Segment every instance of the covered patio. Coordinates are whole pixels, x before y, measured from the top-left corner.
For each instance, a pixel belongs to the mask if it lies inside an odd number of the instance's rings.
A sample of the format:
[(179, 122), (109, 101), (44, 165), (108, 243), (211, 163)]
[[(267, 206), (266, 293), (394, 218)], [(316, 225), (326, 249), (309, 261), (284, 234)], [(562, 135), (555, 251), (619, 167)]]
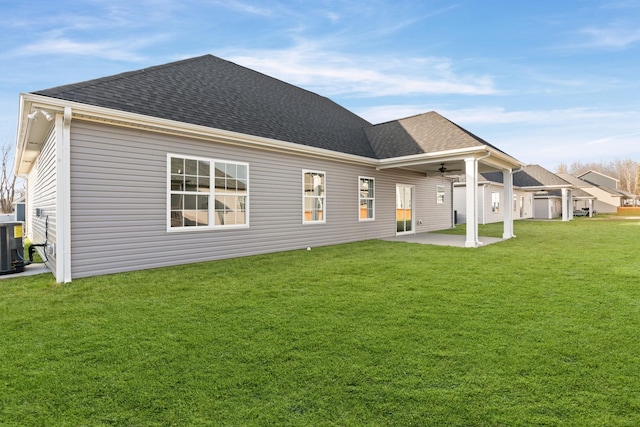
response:
[[(478, 247), (485, 243), (478, 237), (478, 198), (476, 189), (480, 173), (489, 172), (499, 172), (503, 175), (504, 189), (503, 200), (509, 201), (513, 200), (513, 173), (526, 165), (491, 144), (436, 113), (432, 112), (377, 125), (366, 131), (374, 149), (382, 157), (376, 169), (381, 170), (394, 168), (417, 171), (428, 176), (438, 176), (449, 177), (452, 181), (463, 174), (467, 183), (466, 200), (466, 235), (463, 242), (463, 247)], [(503, 239), (513, 238), (513, 215), (510, 209), (506, 209), (504, 216)], [(403, 153), (391, 150), (396, 146), (406, 147)], [(451, 236), (452, 240), (460, 240), (460, 236)]]

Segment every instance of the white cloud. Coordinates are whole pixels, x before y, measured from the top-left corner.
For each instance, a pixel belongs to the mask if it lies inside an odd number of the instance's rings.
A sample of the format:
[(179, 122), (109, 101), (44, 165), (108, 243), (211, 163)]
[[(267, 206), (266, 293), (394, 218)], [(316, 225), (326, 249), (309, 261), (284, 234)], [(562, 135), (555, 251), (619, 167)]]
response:
[(130, 45), (125, 42), (120, 43), (116, 42), (79, 42), (66, 38), (61, 37), (59, 38), (45, 38), (39, 41), (34, 42), (21, 47), (15, 52), (19, 55), (31, 56), (48, 55), (58, 55), (62, 54), (66, 55), (87, 56), (99, 57), (112, 60), (137, 62), (144, 58), (130, 49)]
[(484, 75), (458, 75), (449, 59), (443, 58), (415, 58), (380, 56), (350, 55), (326, 51), (317, 43), (302, 42), (290, 49), (272, 50), (234, 51), (224, 55), (229, 60), (288, 82), (305, 87), (325, 95), (351, 95), (363, 97), (373, 97), (436, 94), (484, 95), (497, 93), (492, 77)]
[(153, 35), (145, 37), (134, 36), (130, 39), (107, 41), (77, 41), (70, 37), (64, 36), (62, 31), (51, 31), (32, 42), (18, 47), (13, 50), (12, 55), (17, 56), (39, 56), (58, 55), (85, 56), (125, 62), (140, 62), (146, 60), (145, 56), (137, 53), (146, 47), (166, 40), (169, 35)]
[(243, 13), (262, 16), (272, 16), (273, 14), (272, 10), (270, 9), (255, 6), (248, 3), (235, 0), (227, 0), (219, 1), (215, 0), (210, 2), (212, 4)]
[(589, 38), (586, 45), (590, 47), (597, 47), (617, 49), (624, 49), (636, 43), (640, 42), (640, 29), (635, 28), (629, 29), (614, 27), (608, 28), (586, 28), (580, 32)]

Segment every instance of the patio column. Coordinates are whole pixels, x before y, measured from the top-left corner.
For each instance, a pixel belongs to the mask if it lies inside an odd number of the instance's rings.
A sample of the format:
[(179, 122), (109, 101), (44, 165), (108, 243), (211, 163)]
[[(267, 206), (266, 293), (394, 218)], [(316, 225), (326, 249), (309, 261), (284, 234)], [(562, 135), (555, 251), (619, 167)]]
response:
[(573, 209), (574, 211), (573, 202), (573, 193), (572, 189), (568, 189), (568, 215), (570, 220), (573, 220)]
[(588, 201), (589, 213), (590, 214), (588, 214), (590, 218), (593, 217), (593, 199), (589, 199)]
[(503, 239), (508, 239), (515, 237), (513, 233), (513, 175), (511, 169), (504, 169), (503, 173), (504, 204), (503, 217)]
[(477, 191), (478, 180), (477, 173), (477, 160), (474, 158), (465, 158), (466, 195), (466, 234), (465, 247), (478, 247), (478, 214)]
[(568, 190), (567, 188), (563, 188), (561, 189), (562, 199), (562, 221), (569, 221), (568, 206), (569, 208), (568, 197)]

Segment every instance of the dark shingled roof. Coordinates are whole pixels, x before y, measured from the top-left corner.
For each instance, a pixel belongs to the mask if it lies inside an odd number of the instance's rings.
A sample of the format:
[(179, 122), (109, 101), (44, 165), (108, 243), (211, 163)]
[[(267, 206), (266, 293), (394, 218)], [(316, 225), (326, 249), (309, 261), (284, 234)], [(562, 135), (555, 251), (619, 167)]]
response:
[(40, 95), (97, 106), (263, 137), (372, 158), (375, 154), (365, 134), (364, 130), (370, 123), (327, 98), (211, 55), (194, 58), (107, 77), (33, 92)]
[[(513, 185), (522, 188), (526, 187), (557, 186), (567, 186), (571, 184), (564, 180), (557, 175), (538, 165), (527, 165), (521, 170), (513, 174)], [(482, 176), (489, 181), (501, 183), (503, 182), (503, 176), (502, 172), (490, 172), (486, 173), (482, 173)]]
[(486, 141), (471, 133), (435, 112), (430, 112), (380, 124), (364, 129), (378, 158), (382, 159), (465, 148), (477, 147), (487, 145), (499, 151), (502, 151)]

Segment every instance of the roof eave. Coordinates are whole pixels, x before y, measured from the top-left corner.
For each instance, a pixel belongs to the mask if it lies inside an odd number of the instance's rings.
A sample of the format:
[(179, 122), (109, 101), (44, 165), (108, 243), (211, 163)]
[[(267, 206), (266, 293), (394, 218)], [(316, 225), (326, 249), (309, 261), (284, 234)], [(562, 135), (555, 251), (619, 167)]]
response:
[(72, 111), (72, 118), (81, 120), (112, 124), (126, 127), (139, 128), (162, 133), (189, 137), (207, 140), (215, 140), (220, 142), (258, 147), (269, 150), (283, 151), (303, 155), (328, 158), (339, 161), (375, 166), (379, 163), (376, 159), (285, 141), (256, 136), (214, 128), (117, 110), (53, 98), (35, 94), (21, 94), (17, 149), (16, 152), (14, 170), (21, 175), (28, 173), (31, 167), (25, 160), (25, 153), (31, 122), (27, 119), (28, 111), (38, 108), (43, 109), (53, 114), (63, 112), (65, 107), (70, 107)]

